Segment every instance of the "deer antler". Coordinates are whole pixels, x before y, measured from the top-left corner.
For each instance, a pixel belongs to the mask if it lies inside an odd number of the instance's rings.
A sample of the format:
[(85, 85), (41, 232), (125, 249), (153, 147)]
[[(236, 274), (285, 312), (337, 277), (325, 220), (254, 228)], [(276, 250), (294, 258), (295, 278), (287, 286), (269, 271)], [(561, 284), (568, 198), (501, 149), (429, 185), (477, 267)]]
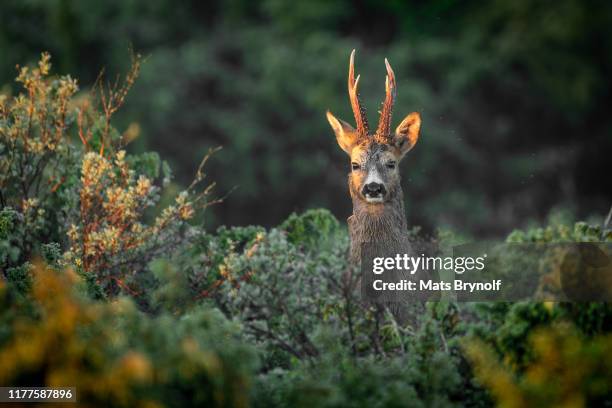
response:
[(360, 136), (367, 136), (369, 132), (369, 128), (365, 110), (359, 101), (358, 86), (360, 76), (358, 75), (356, 80), (354, 74), (354, 60), (355, 50), (353, 49), (350, 58), (348, 84), (349, 95), (352, 108), (355, 118), (357, 127), (357, 131)]
[(386, 96), (380, 114), (379, 124), (376, 133), (376, 137), (382, 139), (388, 139), (390, 136), (390, 131), (392, 112), (396, 94), (396, 82), (394, 73), (387, 59), (385, 57), (385, 63), (387, 72), (385, 84), (386, 90)]

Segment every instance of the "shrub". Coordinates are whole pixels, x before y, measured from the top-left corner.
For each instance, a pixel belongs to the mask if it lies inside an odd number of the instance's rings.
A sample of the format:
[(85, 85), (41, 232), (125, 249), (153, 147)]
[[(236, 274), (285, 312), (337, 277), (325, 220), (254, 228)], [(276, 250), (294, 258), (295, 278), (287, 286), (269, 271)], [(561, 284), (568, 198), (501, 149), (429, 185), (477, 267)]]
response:
[(216, 298), (221, 308), (244, 323), (249, 338), (269, 353), (274, 358), (285, 362), (280, 364), (287, 367), (291, 358), (300, 359), (317, 356), (320, 352), (312, 342), (312, 333), (326, 318), (326, 312), (342, 302), (332, 286), (337, 284), (347, 266), (344, 260), (346, 246), (337, 245), (328, 252), (307, 252), (289, 241), (286, 233), (279, 229), (274, 229), (260, 236), (256, 243), (242, 251), (228, 254), (222, 265), (222, 273), (226, 279), (220, 287), (220, 295)]
[(198, 308), (178, 319), (173, 316), (163, 315), (153, 317), (139, 312), (128, 298), (121, 298), (111, 303), (91, 301), (83, 295), (85, 283), (82, 278), (69, 270), (62, 272), (39, 266), (34, 271), (35, 276), (30, 299), (14, 299), (0, 281), (0, 328), (0, 383), (21, 386), (76, 387), (78, 400), (81, 405), (104, 406), (177, 406), (246, 406), (250, 374), (256, 366), (256, 359), (252, 349), (238, 342), (238, 326), (227, 321), (219, 312), (204, 308)]
[(356, 358), (332, 330), (319, 331), (314, 338), (319, 348), (324, 351), (316, 361), (298, 364), (291, 371), (277, 369), (258, 376), (254, 406), (267, 407), (280, 407), (285, 406), (308, 407), (312, 406), (329, 407), (353, 406), (358, 407), (387, 407), (402, 406), (427, 407), (431, 406), (444, 407), (463, 406), (466, 402), (460, 386), (462, 381), (457, 365), (459, 359), (449, 354), (443, 343), (439, 326), (431, 318), (425, 317), (422, 325), (407, 342), (405, 352), (380, 358), (373, 355)]
[(2, 256), (2, 269), (21, 265), (35, 254), (40, 254), (40, 244), (54, 241), (65, 241), (63, 225), (69, 210), (76, 206), (77, 201), (74, 189), (76, 181), (79, 156), (78, 149), (70, 142), (69, 129), (73, 126), (75, 118), (72, 98), (78, 89), (76, 80), (68, 76), (49, 79), (50, 56), (44, 52), (37, 67), (33, 68), (25, 67), (19, 68), (18, 82), (22, 84), (25, 92), (11, 98), (0, 94), (0, 200), (3, 222), (2, 246), (10, 245), (9, 256)]
[[(499, 404), (505, 406), (522, 406), (526, 404), (544, 406), (572, 405), (577, 406), (596, 406), (610, 401), (611, 389), (601, 384), (601, 378), (610, 375), (610, 366), (601, 362), (602, 357), (612, 345), (608, 334), (612, 326), (612, 308), (608, 303), (598, 302), (518, 302), (520, 303), (480, 304), (475, 308), (479, 321), (466, 328), (467, 336), (463, 343), (466, 357), (472, 362), (476, 379), (491, 392)], [(588, 242), (611, 241), (607, 229), (580, 222), (571, 227), (564, 224), (553, 224), (545, 228), (535, 228), (525, 231), (515, 231), (507, 238), (510, 243), (539, 243)], [(549, 269), (552, 275), (559, 274), (561, 252), (556, 251), (540, 261), (541, 266)]]
[[(111, 118), (123, 104), (139, 72), (142, 61), (139, 55), (133, 56), (132, 67), (123, 80), (110, 85), (100, 77), (89, 96), (75, 96), (78, 89), (77, 82), (69, 76), (55, 78), (50, 75), (50, 55), (43, 53), (37, 68), (21, 67), (17, 81), (23, 84), (25, 93), (9, 98), (4, 95), (0, 97), (0, 230), (0, 265), (4, 275), (13, 279), (27, 278), (27, 261), (35, 257), (44, 257), (44, 245), (53, 244), (63, 253), (61, 261), (88, 277), (92, 290), (100, 295), (113, 296), (123, 292), (137, 296), (144, 293), (136, 278), (147, 273), (147, 264), (156, 257), (172, 254), (193, 235), (193, 229), (187, 222), (199, 211), (212, 203), (208, 198), (212, 185), (198, 191), (198, 185), (204, 178), (203, 167), (212, 151), (204, 158), (191, 185), (177, 196), (174, 204), (161, 209), (156, 209), (162, 189), (170, 182), (171, 176), (168, 167), (156, 154), (128, 155), (123, 148), (135, 136), (129, 127), (122, 135), (112, 125)], [(159, 210), (159, 215), (150, 222), (150, 210)], [(156, 184), (161, 171), (164, 175), (160, 186)]]
[(315, 209), (306, 211), (304, 214), (298, 215), (294, 212), (278, 227), (287, 234), (287, 238), (289, 242), (295, 245), (303, 245), (308, 249), (314, 249), (323, 248), (338, 239), (343, 240), (343, 232), (340, 228), (338, 220), (327, 209)]
[[(496, 402), (506, 406), (609, 403), (609, 395), (611, 306), (604, 303), (577, 304), (545, 302), (416, 305), (415, 319), (402, 326), (385, 308), (365, 302), (359, 296), (359, 273), (347, 262), (348, 232), (327, 210), (312, 210), (292, 215), (277, 228), (222, 227), (212, 234), (190, 223), (198, 210), (210, 205), (210, 186), (198, 192), (206, 156), (192, 184), (164, 208), (158, 209), (161, 193), (170, 184), (171, 172), (155, 153), (131, 155), (124, 150), (135, 129), (120, 133), (111, 125), (111, 116), (120, 108), (139, 71), (140, 59), (135, 57), (132, 70), (112, 87), (100, 80), (89, 97), (75, 96), (76, 82), (69, 77), (49, 77), (49, 56), (44, 54), (37, 68), (21, 68), (18, 80), (24, 85), (25, 94), (0, 100), (0, 268), (0, 383), (16, 385), (77, 386), (79, 403), (95, 406), (247, 406), (405, 406), (488, 406)], [(506, 240), (510, 243), (593, 242), (612, 239), (609, 229), (578, 223), (573, 226), (552, 222), (548, 227), (513, 232)], [(436, 240), (424, 237), (417, 228), (406, 232), (418, 248), (447, 250), (459, 239), (441, 233)], [(552, 252), (539, 263), (553, 278), (559, 274), (560, 252)]]
[(293, 214), (279, 227), (267, 231), (259, 227), (220, 228), (216, 234), (201, 234), (188, 257), (179, 257), (176, 268), (167, 268), (167, 273), (177, 276), (176, 269), (185, 271), (190, 282), (182, 288), (189, 287), (189, 295), (179, 295), (181, 289), (166, 286), (165, 301), (180, 303), (179, 309), (186, 307), (184, 299), (208, 300), (233, 319), (243, 323), (247, 340), (258, 345), (263, 352), (266, 370), (278, 367), (288, 368), (298, 361), (316, 358), (324, 351), (313, 343), (313, 334), (321, 328), (334, 328), (336, 335), (346, 343), (354, 355), (397, 351), (399, 346), (394, 334), (392, 317), (361, 301), (356, 283), (349, 280), (349, 276), (358, 276), (347, 263), (348, 234), (328, 211), (312, 210), (300, 215)]
[(529, 339), (529, 347), (533, 355), (532, 361), (520, 375), (498, 360), (497, 355), (483, 343), (475, 342), (468, 345), (466, 351), (475, 368), (475, 375), (492, 393), (500, 406), (509, 407), (538, 406), (604, 406), (609, 404), (612, 390), (609, 379), (612, 372), (612, 363), (609, 356), (612, 351), (612, 337), (608, 335), (588, 339), (568, 325), (554, 325), (550, 327), (534, 330)]

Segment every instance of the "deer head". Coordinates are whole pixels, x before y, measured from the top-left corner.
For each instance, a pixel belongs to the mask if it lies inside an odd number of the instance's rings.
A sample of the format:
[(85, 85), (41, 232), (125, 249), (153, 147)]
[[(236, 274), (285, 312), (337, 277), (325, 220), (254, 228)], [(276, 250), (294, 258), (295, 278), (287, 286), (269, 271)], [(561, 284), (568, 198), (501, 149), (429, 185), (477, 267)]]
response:
[(358, 86), (360, 77), (355, 78), (354, 67), (354, 61), (355, 49), (350, 56), (348, 80), (348, 88), (350, 100), (356, 123), (356, 129), (344, 121), (336, 118), (331, 112), (327, 111), (327, 118), (336, 136), (338, 144), (351, 158), (351, 172), (349, 176), (350, 193), (353, 198), (372, 205), (380, 205), (393, 199), (400, 190), (400, 178), (398, 165), (407, 152), (412, 149), (417, 141), (421, 122), (419, 113), (413, 112), (405, 117), (393, 133), (390, 131), (392, 111), (396, 93), (396, 84), (393, 70), (385, 58), (386, 72), (386, 96), (381, 110), (378, 126), (374, 133), (370, 132), (365, 111), (359, 100)]

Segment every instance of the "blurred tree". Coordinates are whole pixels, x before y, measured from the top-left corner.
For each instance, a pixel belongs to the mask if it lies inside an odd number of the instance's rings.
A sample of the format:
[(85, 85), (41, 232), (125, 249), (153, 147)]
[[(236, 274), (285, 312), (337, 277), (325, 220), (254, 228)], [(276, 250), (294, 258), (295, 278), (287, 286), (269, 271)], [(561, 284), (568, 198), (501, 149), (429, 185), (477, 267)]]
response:
[(204, 2), (136, 1), (83, 2), (66, 0), (21, 2), (9, 0), (0, 5), (0, 84), (10, 84), (14, 64), (33, 60), (43, 48), (51, 51), (60, 62), (59, 69), (69, 71), (91, 84), (103, 65), (111, 74), (126, 66), (129, 45), (150, 56), (122, 118), (125, 126), (138, 119), (145, 135), (134, 144), (133, 149), (157, 149), (175, 165), (180, 180), (188, 180), (198, 157), (211, 145), (225, 146), (212, 165), (211, 178), (218, 180), (220, 193), (239, 186), (224, 205), (213, 209), (214, 223), (275, 225), (292, 211), (323, 205), (342, 218), (351, 212), (345, 182), (349, 162), (336, 146), (323, 114), (327, 108), (351, 121), (346, 87), (347, 60), (351, 48), (358, 48), (357, 69), (362, 75), (362, 92), (373, 120), (384, 91), (384, 56), (390, 57), (398, 79), (397, 119), (415, 109), (423, 114), (423, 136), (403, 167), (409, 221), (427, 226), (444, 225), (481, 234), (499, 234), (530, 218), (543, 218), (552, 207), (563, 206), (581, 215), (605, 211), (612, 197), (603, 177), (612, 143), (610, 119), (607, 110), (612, 98), (609, 74), (612, 63), (612, 5), (599, 1), (560, 0), (553, 6), (530, 0), (479, 2), (454, 2), (445, 0), (423, 3), (392, 0), (382, 3), (371, 0), (291, 2), (270, 0), (255, 3), (242, 0)]

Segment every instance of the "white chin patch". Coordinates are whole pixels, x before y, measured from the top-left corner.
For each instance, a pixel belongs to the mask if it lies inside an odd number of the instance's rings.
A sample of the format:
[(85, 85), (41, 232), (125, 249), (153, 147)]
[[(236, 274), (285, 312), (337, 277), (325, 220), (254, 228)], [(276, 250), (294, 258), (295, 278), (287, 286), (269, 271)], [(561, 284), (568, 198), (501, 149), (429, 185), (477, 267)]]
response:
[(366, 197), (366, 202), (371, 203), (382, 203), (383, 201), (383, 200), (382, 196), (372, 197), (368, 194), (366, 194), (365, 199)]

